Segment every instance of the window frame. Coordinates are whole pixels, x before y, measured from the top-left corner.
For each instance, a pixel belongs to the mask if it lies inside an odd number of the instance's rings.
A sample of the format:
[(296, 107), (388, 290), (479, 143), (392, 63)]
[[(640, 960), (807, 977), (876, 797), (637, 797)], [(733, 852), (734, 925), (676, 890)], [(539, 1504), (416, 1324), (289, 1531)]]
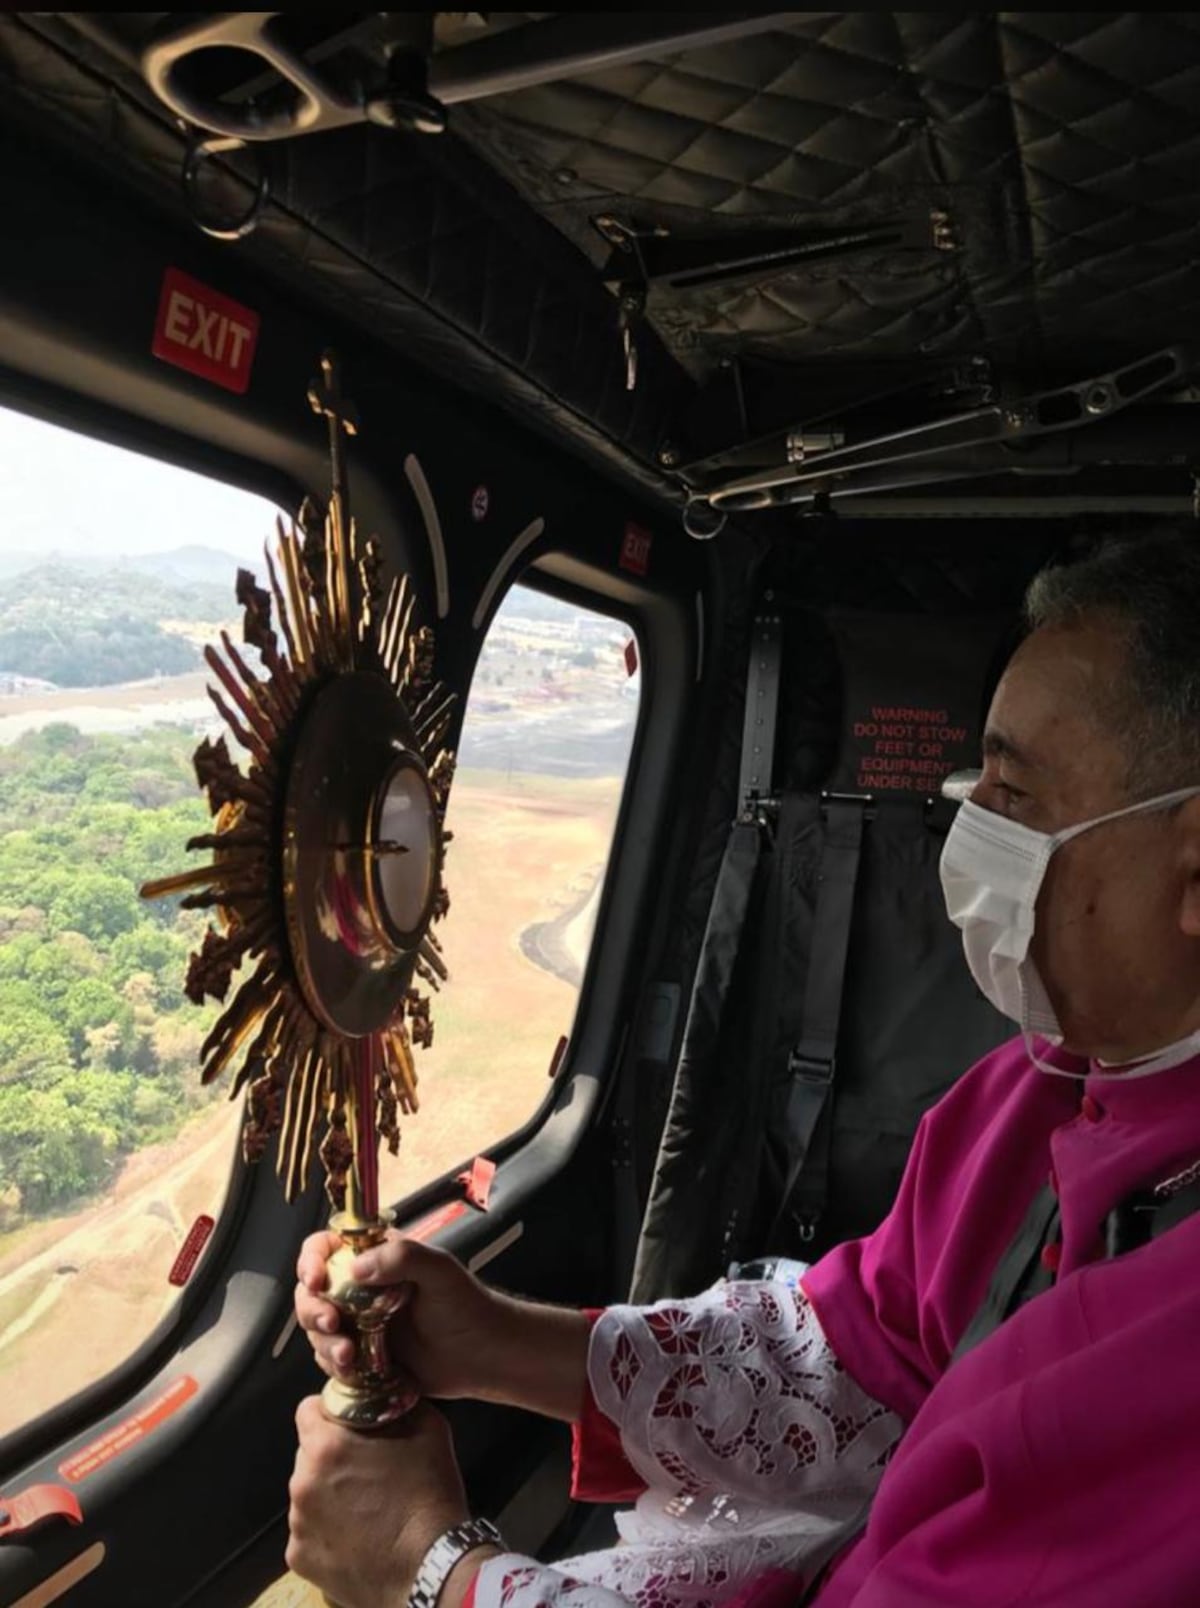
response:
[[(528, 1117), (517, 1127), (487, 1143), (482, 1152), (499, 1166), (531, 1141), (548, 1119), (572, 1078), (573, 1053), (586, 1007), (595, 956), (601, 940), (616, 851), (621, 834), (629, 791), (639, 762), (646, 709), (652, 689), (635, 612), (614, 609), (605, 597), (605, 607), (597, 607), (597, 595), (554, 584), (540, 568), (548, 554), (525, 567), (514, 571), (496, 597), (489, 617), (480, 630), (478, 649), (464, 701), (464, 724), (468, 715), (477, 673), (494, 619), (518, 585), (626, 626), (637, 644), (642, 681), (633, 733), (607, 852), (596, 920), (566, 1037), (568, 1044), (551, 1080), (548, 1065), (545, 1092)], [(381, 1204), (381, 1210), (401, 1225), (443, 1200), (473, 1156), (467, 1155), (407, 1194)]]
[[(488, 1149), (502, 1171), (503, 1217), (508, 1218), (570, 1163), (618, 1072), (635, 1013), (637, 956), (650, 940), (649, 889), (673, 797), (672, 777), (706, 656), (691, 590), (674, 592), (561, 549), (550, 549), (508, 574), (478, 635), (481, 647), (492, 619), (513, 585), (522, 584), (621, 621), (638, 640), (642, 693), (594, 933), (578, 997), (567, 1052), (543, 1100), (525, 1123)], [(197, 1322), (248, 1256), (262, 1268), (262, 1231), (277, 1220), (295, 1225), (286, 1246), (276, 1247), (280, 1266), (290, 1266), (299, 1240), (326, 1222), (324, 1192), (316, 1180), (284, 1216), (269, 1153), (255, 1168), (248, 1166), (235, 1150), (224, 1206), (198, 1271), (157, 1327), (119, 1366), (36, 1419), (0, 1438), (0, 1480), (50, 1454), (54, 1447), (111, 1417), (153, 1379), (197, 1335)], [(306, 488), (291, 474), (201, 439), (41, 381), (0, 375), (0, 405), (268, 499), (284, 510), (298, 507)], [(458, 1195), (460, 1163), (389, 1206), (395, 1223), (402, 1227)], [(478, 1223), (466, 1218), (438, 1239), (452, 1253), (477, 1239)], [(235, 1370), (246, 1356), (233, 1334), (220, 1350)], [(379, 489), (372, 466), (364, 465), (359, 477)], [(614, 906), (622, 906), (614, 937)], [(261, 1322), (274, 1323), (275, 1304)]]
[[(162, 1369), (217, 1287), (247, 1223), (256, 1181), (238, 1145), (233, 1150), (224, 1202), (198, 1267), (166, 1314), (123, 1362), (33, 1420), (0, 1436), (0, 1479), (113, 1412)], [(300, 484), (283, 472), (79, 396), (22, 376), (4, 374), (0, 380), (0, 408), (203, 477), (272, 502), (279, 510), (298, 508), (304, 492)]]
[[(688, 718), (702, 645), (690, 642), (695, 620), (692, 603), (559, 551), (545, 552), (507, 577), (480, 632), (480, 651), (472, 668), (472, 681), (491, 622), (514, 586), (523, 585), (561, 601), (602, 613), (628, 627), (637, 642), (642, 681), (637, 720), (615, 820), (593, 936), (580, 985), (566, 1050), (542, 1101), (522, 1125), (487, 1147), (487, 1153), (512, 1185), (512, 1199), (505, 1202), (505, 1219), (567, 1164), (584, 1137), (609, 1086), (615, 1082), (633, 1020), (634, 1002), (628, 1000), (628, 975), (633, 968), (636, 945), (610, 942), (612, 906), (619, 900), (643, 904), (652, 852), (670, 793), (671, 757)], [(466, 1155), (441, 1174), (385, 1207), (401, 1229), (455, 1196), (459, 1174), (472, 1158)], [(628, 828), (635, 817), (646, 824), (640, 853), (630, 854)], [(672, 707), (668, 691), (675, 682), (682, 694)], [(452, 1232), (439, 1242), (452, 1249), (458, 1236)], [(678, 632), (664, 629), (673, 613)]]

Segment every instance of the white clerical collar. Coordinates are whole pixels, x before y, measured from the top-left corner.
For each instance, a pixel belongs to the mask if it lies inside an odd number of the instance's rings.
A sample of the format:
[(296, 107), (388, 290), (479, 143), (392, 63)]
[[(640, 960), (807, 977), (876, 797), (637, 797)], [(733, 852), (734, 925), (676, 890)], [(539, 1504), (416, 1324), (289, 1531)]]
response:
[(1171, 1069), (1200, 1054), (1200, 1029), (1160, 1049), (1138, 1057), (1131, 1061), (1110, 1062), (1097, 1057), (1092, 1057), (1093, 1065), (1104, 1070), (1109, 1075), (1121, 1075), (1133, 1078)]

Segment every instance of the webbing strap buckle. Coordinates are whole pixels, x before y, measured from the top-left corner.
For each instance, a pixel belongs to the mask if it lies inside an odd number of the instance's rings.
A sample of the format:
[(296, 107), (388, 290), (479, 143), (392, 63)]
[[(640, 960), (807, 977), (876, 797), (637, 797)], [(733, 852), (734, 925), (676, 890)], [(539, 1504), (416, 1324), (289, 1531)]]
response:
[(787, 1065), (789, 1074), (809, 1083), (826, 1087), (832, 1084), (836, 1070), (836, 1053), (825, 1055), (806, 1054), (801, 1047), (795, 1047), (790, 1051)]

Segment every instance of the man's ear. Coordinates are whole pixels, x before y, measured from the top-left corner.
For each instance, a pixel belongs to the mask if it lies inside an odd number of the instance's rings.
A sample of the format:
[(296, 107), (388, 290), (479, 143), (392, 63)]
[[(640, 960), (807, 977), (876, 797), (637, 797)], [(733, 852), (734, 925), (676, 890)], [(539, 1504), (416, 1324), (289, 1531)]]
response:
[(1186, 936), (1200, 939), (1200, 796), (1184, 801), (1178, 815), (1180, 867), (1182, 874), (1182, 895), (1180, 909), (1180, 929)]

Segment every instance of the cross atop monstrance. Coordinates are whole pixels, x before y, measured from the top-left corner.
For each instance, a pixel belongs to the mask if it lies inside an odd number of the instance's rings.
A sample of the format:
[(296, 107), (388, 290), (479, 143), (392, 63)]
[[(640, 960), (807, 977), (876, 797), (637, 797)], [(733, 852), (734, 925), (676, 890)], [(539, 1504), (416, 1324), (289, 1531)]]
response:
[(346, 656), (343, 668), (353, 669), (354, 625), (361, 612), (355, 586), (355, 576), (358, 557), (350, 511), (349, 488), (343, 438), (358, 434), (359, 422), (357, 408), (344, 395), (338, 363), (333, 352), (325, 352), (320, 359), (320, 373), (310, 383), (307, 396), (312, 411), (326, 421), (331, 469), (331, 496), (328, 513), (329, 527), (326, 542), (326, 585)]

